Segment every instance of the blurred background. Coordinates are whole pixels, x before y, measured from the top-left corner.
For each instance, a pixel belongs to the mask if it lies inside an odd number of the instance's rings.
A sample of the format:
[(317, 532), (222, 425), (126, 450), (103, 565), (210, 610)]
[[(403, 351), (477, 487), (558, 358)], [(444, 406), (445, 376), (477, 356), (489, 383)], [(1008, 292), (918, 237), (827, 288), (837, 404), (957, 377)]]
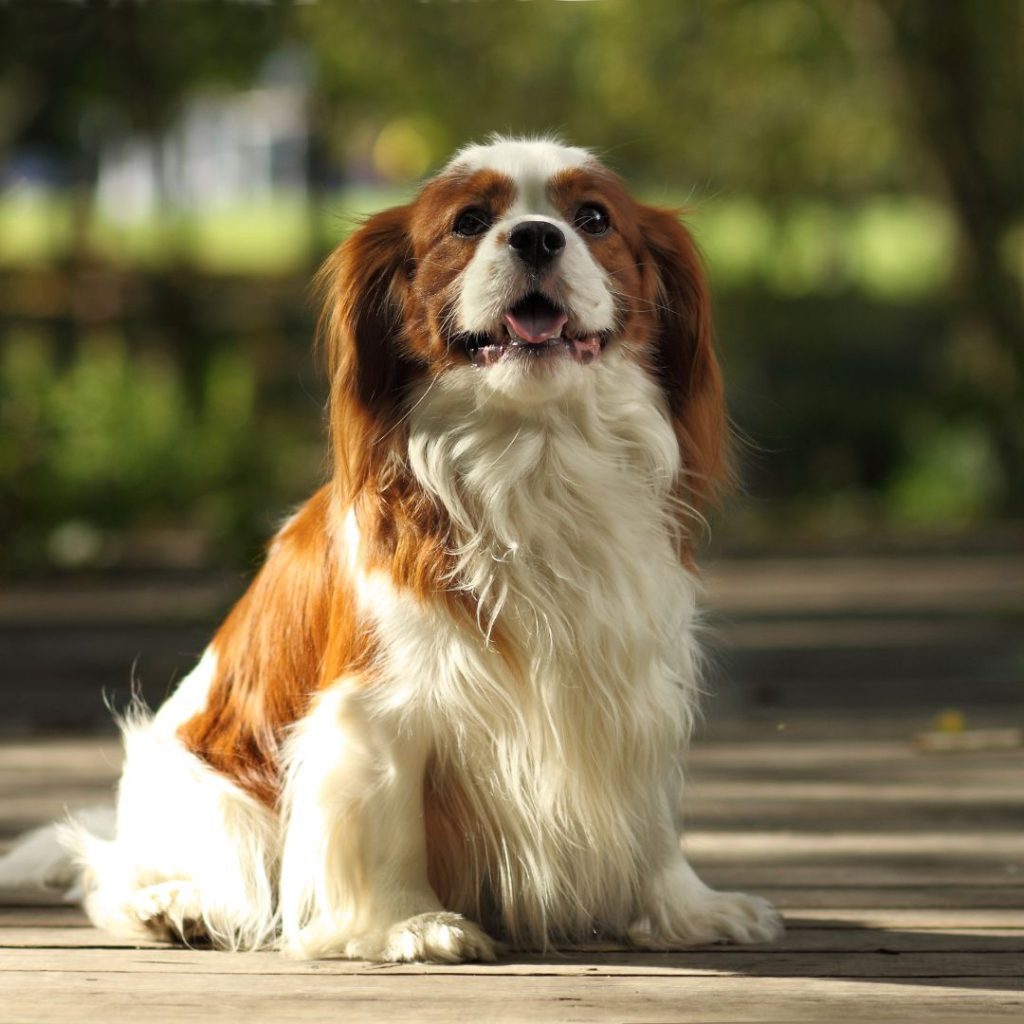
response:
[(708, 260), (732, 417), (740, 440), (741, 489), (715, 520), (708, 578), (718, 629), (721, 712), (789, 716), (797, 709), (890, 708), (951, 723), (1021, 712), (1024, 695), (1024, 12), (1019, 1), (784, 0), (529, 2), (65, 3), (10, 0), (0, 8), (0, 730), (89, 727), (106, 719), (98, 690), (125, 692), (134, 660), (139, 686), (156, 701), (188, 665), (255, 565), (274, 525), (323, 478), (323, 383), (311, 351), (310, 275), (362, 215), (406, 198), (457, 146), (492, 132), (554, 132), (595, 150), (646, 199), (683, 207)]

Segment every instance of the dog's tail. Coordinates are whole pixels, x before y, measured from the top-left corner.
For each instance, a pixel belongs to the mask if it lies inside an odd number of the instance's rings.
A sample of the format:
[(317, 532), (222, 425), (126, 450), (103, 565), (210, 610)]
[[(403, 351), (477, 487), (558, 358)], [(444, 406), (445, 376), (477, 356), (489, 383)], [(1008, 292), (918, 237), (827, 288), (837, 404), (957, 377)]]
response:
[(0, 889), (61, 890), (68, 901), (79, 901), (82, 895), (83, 860), (88, 846), (100, 839), (113, 839), (115, 832), (115, 813), (113, 807), (101, 806), (74, 811), (64, 822), (50, 824), (34, 829), (18, 839), (10, 850), (0, 858)]

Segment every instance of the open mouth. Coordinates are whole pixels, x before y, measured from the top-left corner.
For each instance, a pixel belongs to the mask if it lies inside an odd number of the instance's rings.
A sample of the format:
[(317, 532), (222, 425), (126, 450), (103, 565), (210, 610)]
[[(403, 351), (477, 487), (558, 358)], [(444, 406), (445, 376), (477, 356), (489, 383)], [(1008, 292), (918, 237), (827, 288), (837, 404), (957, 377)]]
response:
[(490, 366), (507, 357), (535, 359), (549, 358), (565, 355), (584, 365), (594, 362), (600, 355), (606, 340), (602, 334), (595, 332), (581, 332), (570, 330), (568, 314), (540, 292), (534, 292), (521, 299), (504, 313), (501, 325), (491, 334), (466, 335), (466, 350), (472, 362), (478, 366)]

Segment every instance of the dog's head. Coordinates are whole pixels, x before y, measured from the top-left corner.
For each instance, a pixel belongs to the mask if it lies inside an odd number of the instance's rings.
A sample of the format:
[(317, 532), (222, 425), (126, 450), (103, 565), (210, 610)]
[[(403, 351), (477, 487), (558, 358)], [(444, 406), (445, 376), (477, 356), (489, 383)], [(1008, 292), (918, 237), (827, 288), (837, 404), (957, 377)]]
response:
[(324, 328), (332, 377), (332, 429), (338, 477), (349, 494), (359, 490), (399, 437), (412, 395), (423, 382), (471, 390), (489, 401), (519, 407), (525, 413), (586, 387), (587, 376), (616, 348), (656, 379), (680, 443), (685, 488), (691, 502), (698, 505), (712, 494), (723, 473), (724, 408), (719, 370), (713, 349), (706, 285), (693, 241), (674, 213), (642, 204), (631, 197), (622, 181), (585, 150), (549, 141), (498, 140), (465, 148), (407, 204), (372, 217), (331, 256), (321, 275), (325, 298)]

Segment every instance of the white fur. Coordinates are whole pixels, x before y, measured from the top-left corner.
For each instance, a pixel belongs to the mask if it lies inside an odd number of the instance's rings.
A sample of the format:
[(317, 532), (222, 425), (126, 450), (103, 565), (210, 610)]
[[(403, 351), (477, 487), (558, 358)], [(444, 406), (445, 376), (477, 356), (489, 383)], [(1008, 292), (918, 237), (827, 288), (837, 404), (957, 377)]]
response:
[[(432, 656), (438, 669), (421, 676), (419, 706), (426, 706), (431, 728), (442, 732), (440, 770), (459, 783), (481, 824), (481, 833), (499, 846), (495, 886), (504, 930), (517, 942), (542, 946), (547, 935), (579, 941), (596, 925), (621, 935), (635, 916), (650, 861), (659, 862), (678, 844), (673, 819), (681, 794), (681, 755), (688, 734), (696, 681), (691, 639), (694, 587), (676, 558), (668, 492), (677, 468), (678, 449), (655, 389), (637, 367), (614, 354), (596, 367), (575, 367), (578, 386), (566, 400), (537, 409), (492, 408), (476, 374), (456, 375), (415, 409), (409, 459), (422, 485), (450, 510), (459, 542), (457, 584), (475, 594), (483, 636), (500, 620), (502, 652), (467, 643), (433, 612), (412, 631), (413, 609), (377, 608), (400, 678)], [(452, 909), (476, 915), (481, 869), (494, 850), (478, 849), (453, 874), (464, 881)], [(509, 653), (520, 666), (521, 679), (509, 671)]]
[(585, 148), (566, 145), (554, 138), (542, 137), (531, 139), (494, 135), (487, 143), (467, 145), (456, 153), (447, 166), (445, 171), (460, 170), (472, 172), (484, 169), (494, 170), (517, 180), (531, 179), (542, 183), (560, 171), (595, 164), (594, 156)]
[(202, 711), (206, 704), (210, 686), (216, 674), (217, 658), (212, 648), (207, 648), (194, 668), (181, 682), (160, 708), (153, 721), (153, 730), (166, 737), (172, 736), (180, 726)]
[(111, 838), (100, 838), (77, 816), (61, 828), (61, 839), (83, 868), (84, 906), (97, 926), (126, 937), (205, 937), (225, 948), (258, 948), (273, 942), (277, 932), (276, 876), (278, 852), (278, 822), (271, 812), (186, 750), (176, 736), (176, 729), (204, 706), (206, 692), (215, 673), (216, 656), (210, 649), (155, 716), (136, 706), (121, 722), (126, 757), (118, 789), (116, 825)]
[[(126, 758), (113, 839), (96, 838), (82, 823), (66, 827), (65, 838), (85, 869), (86, 907), (97, 924), (127, 934), (206, 934), (221, 946), (255, 948), (277, 940), (290, 955), (450, 961), (493, 958), (496, 946), (477, 923), (484, 920), (514, 944), (577, 943), (601, 934), (656, 949), (724, 939), (759, 942), (780, 933), (779, 915), (762, 899), (708, 890), (687, 864), (679, 846), (684, 755), (699, 689), (694, 580), (679, 562), (673, 484), (684, 468), (660, 391), (619, 342), (589, 367), (564, 359), (558, 368), (494, 384), (496, 368), (452, 370), (412, 399), (408, 462), (420, 486), (444, 507), (454, 528), (452, 588), (470, 595), (475, 623), (397, 589), (388, 574), (367, 570), (357, 514), (349, 510), (339, 535), (339, 556), (385, 655), (373, 679), (343, 678), (323, 692), (285, 742), (283, 811), (276, 816), (185, 750), (174, 733), (202, 705), (217, 664), (211, 651), (154, 718), (134, 713), (125, 725)], [(501, 142), (460, 152), (456, 165), (506, 167), (520, 183), (591, 158), (583, 151), (542, 143)], [(426, 845), (424, 786), (443, 815), (457, 793), (463, 841), (448, 844), (445, 863)], [(490, 278), (466, 276), (467, 306), (486, 304)], [(577, 286), (594, 270), (577, 261), (565, 274)], [(443, 906), (427, 874), (431, 866), (443, 879)]]
[[(81, 885), (81, 870), (60, 840), (61, 826), (57, 824), (47, 824), (24, 834), (0, 861), (0, 889), (17, 888), (62, 890), (68, 902), (80, 902), (83, 896)], [(74, 820), (94, 834), (112, 838), (115, 830), (114, 808), (104, 806), (77, 810)]]

